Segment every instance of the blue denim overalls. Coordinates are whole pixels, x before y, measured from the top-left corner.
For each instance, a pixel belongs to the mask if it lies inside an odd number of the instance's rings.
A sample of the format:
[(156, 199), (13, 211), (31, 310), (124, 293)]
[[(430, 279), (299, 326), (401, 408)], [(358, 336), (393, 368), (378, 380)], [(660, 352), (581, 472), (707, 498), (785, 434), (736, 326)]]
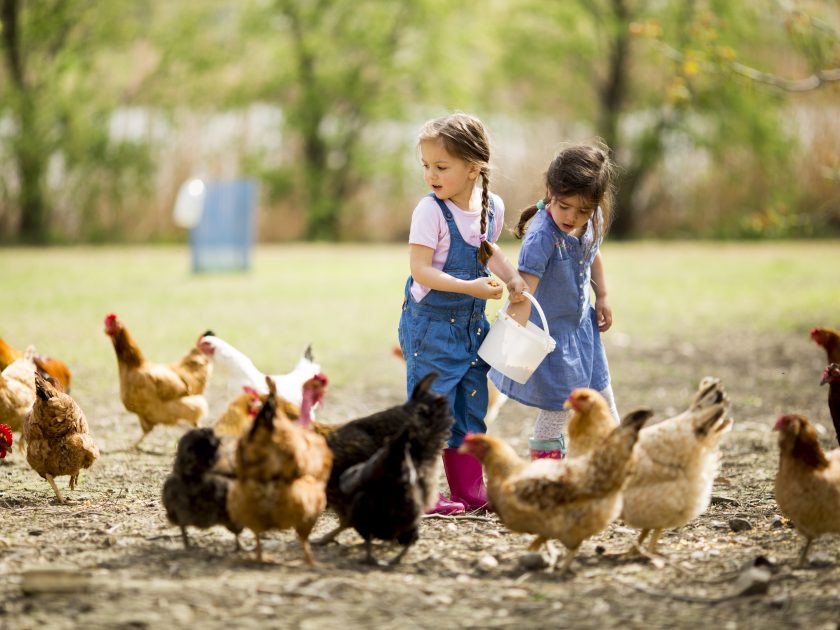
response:
[[(486, 301), (461, 293), (432, 290), (418, 303), (409, 292), (414, 279), (409, 276), (405, 287), (403, 307), (398, 330), (400, 347), (406, 360), (407, 374), (407, 391), (410, 396), (417, 382), (430, 372), (435, 370), (440, 376), (432, 383), (431, 390), (448, 397), (450, 410), (455, 420), (448, 446), (454, 448), (460, 446), (467, 432), (486, 433), (484, 418), (488, 407), (487, 373), (490, 366), (475, 354), (490, 327), (485, 312)], [(478, 249), (464, 240), (450, 211), (442, 200), (435, 198), (448, 225), (450, 236), (450, 248), (442, 271), (456, 278), (470, 280), (491, 275), (486, 267), (478, 261)], [(494, 216), (492, 198), (488, 212), (488, 240), (494, 232)]]

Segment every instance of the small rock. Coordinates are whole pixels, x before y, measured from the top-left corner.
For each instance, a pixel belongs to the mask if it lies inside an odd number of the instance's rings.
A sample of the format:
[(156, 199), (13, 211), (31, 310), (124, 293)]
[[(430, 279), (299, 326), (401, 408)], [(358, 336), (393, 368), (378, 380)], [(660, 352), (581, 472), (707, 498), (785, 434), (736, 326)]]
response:
[(498, 560), (493, 556), (488, 554), (483, 556), (479, 559), (478, 564), (479, 568), (484, 571), (491, 571), (498, 568), (499, 564)]
[(729, 525), (722, 521), (714, 520), (709, 523), (710, 527), (714, 529), (729, 529)]
[(741, 532), (753, 529), (753, 526), (750, 521), (744, 518), (737, 517), (735, 518), (731, 518), (728, 522), (729, 527), (732, 531), (737, 532)]
[(773, 528), (781, 528), (785, 525), (784, 520), (781, 516), (777, 515), (772, 518), (770, 525)]
[(600, 545), (596, 545), (595, 550), (596, 555), (602, 555), (606, 552), (606, 548), (604, 546)]
[(711, 498), (711, 505), (740, 505), (739, 501), (734, 498), (722, 495), (713, 495)]
[(31, 536), (39, 536), (43, 534), (43, 530), (39, 529), (32, 529), (27, 532)]
[(540, 553), (530, 552), (525, 554), (518, 559), (518, 564), (523, 568), (528, 571), (545, 569), (548, 565), (547, 562)]

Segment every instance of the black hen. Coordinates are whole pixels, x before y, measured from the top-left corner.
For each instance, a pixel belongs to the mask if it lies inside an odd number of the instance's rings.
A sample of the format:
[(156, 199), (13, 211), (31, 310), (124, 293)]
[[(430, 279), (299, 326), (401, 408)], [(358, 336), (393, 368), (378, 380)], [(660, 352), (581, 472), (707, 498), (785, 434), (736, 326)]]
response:
[(232, 479), (220, 473), (215, 467), (219, 458), (220, 441), (209, 428), (189, 430), (179, 441), (172, 474), (167, 478), (163, 486), (162, 499), (170, 523), (180, 526), (184, 547), (190, 547), (186, 527), (190, 525), (204, 529), (216, 525), (223, 525), (236, 536), (236, 549), (240, 549), (238, 537), (243, 528), (231, 519), (227, 506), (228, 489)]
[[(339, 526), (320, 540), (321, 544), (331, 541), (345, 528), (354, 527), (368, 542), (372, 538), (396, 540), (406, 548), (416, 541), (419, 517), (432, 505), (437, 497), (441, 450), (449, 437), (453, 420), (449, 413), (447, 399), (429, 390), (437, 374), (429, 373), (415, 388), (410, 399), (402, 404), (344, 424), (327, 436), (327, 442), (333, 454), (333, 466), (327, 489), (327, 502), (338, 514)], [(407, 450), (416, 479), (411, 480), (410, 468), (401, 454)], [(365, 504), (368, 511), (363, 516), (359, 506)]]

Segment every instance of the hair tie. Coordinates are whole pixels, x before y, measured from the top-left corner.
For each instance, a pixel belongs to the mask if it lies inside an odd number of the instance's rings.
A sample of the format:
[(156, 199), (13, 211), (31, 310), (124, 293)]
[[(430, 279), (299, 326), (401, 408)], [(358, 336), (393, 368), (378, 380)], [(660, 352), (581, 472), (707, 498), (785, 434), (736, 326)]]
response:
[(486, 235), (482, 233), (482, 234), (479, 235), (479, 242), (481, 242), (482, 243), (486, 241)]
[(538, 211), (541, 211), (545, 209), (545, 204), (543, 200), (541, 199), (535, 204)]

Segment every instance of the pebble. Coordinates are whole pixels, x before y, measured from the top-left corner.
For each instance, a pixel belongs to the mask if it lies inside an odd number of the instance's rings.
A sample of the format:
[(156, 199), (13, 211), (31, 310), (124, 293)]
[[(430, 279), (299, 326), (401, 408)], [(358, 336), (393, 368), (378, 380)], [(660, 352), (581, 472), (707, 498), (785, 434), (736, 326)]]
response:
[(484, 571), (491, 571), (498, 568), (499, 564), (498, 560), (493, 556), (488, 554), (481, 557), (478, 562), (479, 568)]
[(728, 522), (729, 527), (732, 531), (737, 532), (741, 532), (753, 529), (753, 526), (750, 521), (744, 518), (737, 517), (735, 518), (731, 518)]
[(770, 525), (773, 528), (782, 528), (784, 525), (784, 520), (781, 516), (777, 515), (772, 518)]
[(542, 554), (534, 552), (529, 552), (518, 558), (518, 564), (523, 568), (530, 571), (533, 570), (538, 570), (546, 568), (548, 564)]

